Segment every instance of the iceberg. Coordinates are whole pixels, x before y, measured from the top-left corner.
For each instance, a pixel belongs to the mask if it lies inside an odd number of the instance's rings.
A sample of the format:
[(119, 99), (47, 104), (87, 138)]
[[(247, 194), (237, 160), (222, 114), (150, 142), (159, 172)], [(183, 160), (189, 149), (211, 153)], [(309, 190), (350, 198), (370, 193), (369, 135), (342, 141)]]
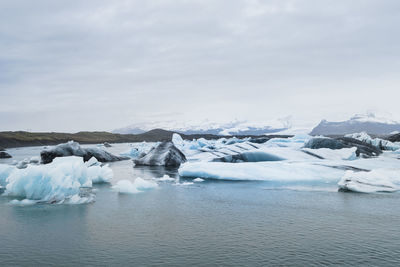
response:
[(181, 163), (186, 162), (186, 158), (184, 154), (171, 142), (162, 142), (155, 147), (150, 150), (146, 155), (133, 161), (137, 165), (157, 166), (176, 167), (180, 167)]
[(343, 176), (343, 170), (342, 170), (321, 164), (304, 162), (273, 161), (275, 162), (241, 163), (237, 164), (233, 163), (209, 162), (188, 162), (182, 165), (179, 170), (179, 175), (183, 177), (208, 179), (231, 180), (247, 180), (262, 181), (285, 182), (314, 181), (333, 182), (337, 182), (339, 177)]
[[(188, 156), (188, 161), (179, 167), (179, 176), (196, 179), (205, 179), (263, 181), (268, 182), (273, 188), (285, 186), (285, 188), (306, 187), (330, 188), (337, 191), (338, 181), (340, 189), (345, 190), (371, 192), (385, 191), (390, 192), (397, 190), (396, 174), (387, 174), (392, 184), (385, 184), (381, 177), (375, 171), (381, 169), (390, 169), (399, 165), (398, 151), (384, 151), (365, 140), (361, 140), (351, 137), (330, 138), (326, 137), (312, 137), (308, 135), (300, 135), (289, 138), (274, 138), (262, 143), (251, 143), (251, 139), (240, 143), (227, 144), (226, 139), (210, 140), (208, 145), (195, 151), (187, 149), (187, 141), (184, 141), (184, 153)], [(365, 177), (375, 174), (376, 175), (367, 182)], [(371, 181), (375, 181), (374, 185)]]
[(350, 137), (329, 138), (327, 137), (316, 137), (311, 139), (306, 143), (305, 142), (304, 148), (317, 149), (324, 148), (333, 149), (333, 150), (346, 148), (357, 147), (356, 154), (357, 156), (372, 157), (382, 154), (382, 150), (381, 149), (370, 144)]
[(79, 143), (73, 141), (69, 141), (69, 142), (62, 144), (49, 148), (42, 150), (40, 154), (42, 163), (46, 164), (52, 162), (54, 158), (58, 157), (75, 156), (83, 157), (84, 161), (88, 161), (90, 158), (95, 157), (98, 161), (103, 162), (110, 162), (123, 160), (128, 158), (116, 156), (102, 149), (98, 148), (82, 148)]
[(376, 169), (369, 172), (361, 172), (347, 171), (340, 181), (338, 183), (339, 189), (345, 191), (349, 191), (363, 193), (388, 192), (394, 192), (400, 190), (400, 169)]
[(94, 160), (90, 160), (91, 165), (84, 163), (81, 157), (70, 156), (72, 157), (55, 158), (52, 163), (44, 165), (33, 165), (29, 164), (25, 169), (19, 169), (15, 166), (5, 165), (0, 165), (0, 182), (5, 185), (5, 195), (17, 198), (17, 200), (27, 200), (24, 202), (47, 203), (60, 203), (77, 204), (88, 203), (94, 201), (94, 195), (91, 191), (93, 183), (109, 181), (112, 177), (112, 170), (107, 166), (102, 166), (93, 164)]
[(158, 177), (158, 181), (167, 182), (172, 181), (176, 181), (176, 180), (175, 178), (171, 178), (170, 176), (165, 174), (163, 177), (159, 178)]
[(0, 151), (0, 159), (7, 158), (12, 158), (12, 156), (8, 153), (4, 151)]
[(390, 141), (378, 138), (373, 138), (369, 136), (366, 132), (362, 132), (360, 133), (349, 134), (345, 136), (348, 137), (356, 139), (369, 144), (382, 150), (386, 150), (395, 151), (400, 149), (400, 144), (397, 144)]
[(112, 188), (119, 193), (124, 194), (134, 194), (138, 193), (158, 187), (157, 183), (152, 181), (141, 179), (143, 178), (138, 177), (132, 182), (128, 180), (121, 180), (116, 183)]
[(91, 180), (93, 184), (100, 183), (109, 183), (113, 178), (113, 172), (111, 168), (110, 168), (108, 164), (103, 165), (99, 162), (98, 162), (96, 158), (92, 157), (90, 160), (85, 163), (88, 168), (87, 169), (87, 173), (89, 180)]

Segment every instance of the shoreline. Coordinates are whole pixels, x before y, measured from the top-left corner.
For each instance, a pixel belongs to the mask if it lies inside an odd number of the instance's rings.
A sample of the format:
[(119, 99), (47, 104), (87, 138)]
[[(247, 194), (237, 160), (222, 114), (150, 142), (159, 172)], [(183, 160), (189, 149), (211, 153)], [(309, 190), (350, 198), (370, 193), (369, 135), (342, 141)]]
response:
[[(6, 149), (12, 148), (44, 146), (55, 145), (67, 142), (73, 140), (81, 144), (100, 144), (106, 142), (111, 143), (130, 143), (147, 141), (145, 142), (170, 141), (174, 133), (178, 133), (185, 140), (191, 140), (201, 138), (210, 139), (231, 138), (236, 136), (227, 136), (207, 134), (195, 134), (187, 135), (161, 129), (155, 129), (141, 134), (116, 134), (108, 132), (86, 132), (70, 133), (48, 132), (35, 132), (15, 131), (0, 132), (0, 147)], [(294, 135), (238, 135), (237, 138), (270, 138), (288, 138)]]

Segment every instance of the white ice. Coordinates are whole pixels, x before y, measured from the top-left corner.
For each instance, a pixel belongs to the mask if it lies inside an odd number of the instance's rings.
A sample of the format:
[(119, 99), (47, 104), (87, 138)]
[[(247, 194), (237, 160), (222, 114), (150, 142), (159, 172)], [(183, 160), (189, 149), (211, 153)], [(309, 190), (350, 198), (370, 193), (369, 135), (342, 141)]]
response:
[(127, 151), (120, 153), (121, 156), (129, 157), (133, 159), (139, 158), (140, 157), (146, 154), (154, 147), (159, 143), (153, 143), (141, 142), (139, 143), (132, 143), (130, 149)]
[(376, 147), (384, 150), (388, 150), (395, 151), (400, 149), (400, 144), (398, 143), (394, 143), (387, 140), (385, 140), (378, 138), (373, 138), (369, 136), (366, 132), (362, 132), (360, 133), (349, 134), (345, 136), (347, 137), (350, 137), (367, 143), (372, 145)]
[(157, 179), (158, 181), (165, 182), (172, 181), (176, 181), (176, 180), (175, 178), (171, 178), (169, 175), (165, 175), (162, 177)]
[[(355, 173), (355, 175), (362, 175), (368, 171), (379, 169), (399, 168), (399, 151), (386, 151), (380, 156), (367, 159), (356, 157), (356, 147), (333, 150), (325, 148), (317, 149), (304, 148), (304, 144), (312, 137), (307, 135), (299, 135), (292, 138), (278, 138), (272, 139), (263, 144), (251, 143), (248, 139), (241, 142), (228, 142), (224, 139), (206, 141), (205, 145), (197, 145), (198, 149), (190, 149), (197, 140), (190, 141), (184, 140), (181, 146), (188, 159), (179, 169), (180, 176), (187, 177), (205, 179), (240, 180), (260, 180), (267, 181), (277, 184), (283, 184), (288, 188), (312, 184), (320, 188), (325, 188), (324, 184), (335, 185), (348, 174), (347, 170), (364, 171)], [(234, 163), (226, 162), (212, 162), (217, 158), (228, 158), (241, 154), (247, 162)], [(366, 142), (377, 141), (373, 145), (385, 145), (392, 148), (396, 146), (391, 144), (374, 139), (361, 139)], [(357, 191), (373, 192), (380, 191), (375, 189), (357, 184)], [(353, 187), (354, 181), (346, 185), (350, 191)], [(381, 183), (377, 175), (375, 180)], [(355, 135), (351, 137), (362, 138)], [(286, 186), (291, 183), (293, 186)], [(278, 159), (280, 161), (272, 161)]]
[(129, 180), (121, 180), (116, 183), (112, 188), (116, 191), (122, 194), (134, 194), (138, 193), (158, 187), (158, 185), (155, 181), (145, 180), (139, 177), (132, 182)]
[(298, 162), (276, 161), (274, 162), (240, 163), (203, 162), (187, 163), (183, 164), (179, 170), (179, 174), (184, 177), (194, 177), (206, 179), (237, 180), (252, 180), (275, 181), (285, 182), (292, 181), (315, 181), (334, 182), (338, 180), (338, 177), (342, 177), (343, 170), (328, 167), (321, 164), (311, 164), (307, 162)]
[(83, 158), (73, 156), (68, 157), (55, 158), (52, 163), (44, 165), (34, 165), (30, 164), (24, 169), (18, 169), (17, 167), (6, 165), (0, 165), (0, 182), (5, 186), (5, 190), (4, 194), (21, 200), (25, 199), (37, 202), (54, 203), (63, 203), (78, 204), (92, 202), (95, 195), (91, 192), (92, 184), (96, 182), (108, 182), (113, 176), (112, 170), (108, 166), (94, 165), (88, 166), (91, 161), (84, 163)]
[(383, 192), (394, 192), (400, 190), (400, 169), (376, 169), (369, 172), (359, 172), (347, 171), (338, 184), (339, 188), (350, 191), (366, 193)]

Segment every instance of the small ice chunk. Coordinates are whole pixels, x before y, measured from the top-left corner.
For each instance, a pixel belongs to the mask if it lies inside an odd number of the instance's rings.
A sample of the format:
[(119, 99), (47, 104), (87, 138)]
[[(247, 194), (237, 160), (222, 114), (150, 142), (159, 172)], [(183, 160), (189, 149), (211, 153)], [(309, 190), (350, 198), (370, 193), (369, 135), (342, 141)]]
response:
[(39, 164), (40, 162), (40, 158), (37, 156), (33, 156), (32, 158), (31, 156), (29, 163), (32, 164)]
[(87, 170), (88, 177), (91, 181), (92, 179), (92, 183), (109, 183), (113, 178), (113, 172), (111, 168), (110, 168), (108, 164), (107, 164), (103, 166), (97, 165), (90, 166)]
[(28, 165), (30, 161), (30, 159), (26, 158), (24, 160), (20, 161), (16, 164), (16, 167), (19, 169), (23, 169), (27, 168)]
[(148, 190), (156, 188), (159, 185), (155, 182), (151, 181), (142, 179), (143, 178), (137, 177), (134, 182), (132, 182), (128, 180), (121, 180), (116, 183), (112, 188), (119, 193), (124, 194), (134, 194), (142, 192)]
[(11, 200), (10, 203), (12, 205), (17, 205), (24, 206), (33, 205), (37, 203), (37, 201), (28, 199), (19, 200), (15, 199), (13, 200)]
[(196, 178), (192, 181), (195, 182), (202, 182), (205, 180), (201, 178)]
[(173, 178), (169, 177), (171, 176), (165, 175), (164, 176), (158, 179), (158, 181), (174, 181), (177, 179)]
[(181, 183), (177, 183), (174, 185), (179, 186), (185, 186), (192, 185), (195, 183), (191, 182), (183, 182)]
[(98, 160), (94, 157), (92, 157), (85, 163), (88, 167), (92, 166), (99, 165), (99, 164)]

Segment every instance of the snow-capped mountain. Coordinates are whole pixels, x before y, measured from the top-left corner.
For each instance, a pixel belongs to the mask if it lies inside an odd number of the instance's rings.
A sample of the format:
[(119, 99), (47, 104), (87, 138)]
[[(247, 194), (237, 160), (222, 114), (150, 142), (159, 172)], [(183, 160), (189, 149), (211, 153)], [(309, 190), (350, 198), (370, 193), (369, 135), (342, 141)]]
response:
[(159, 128), (184, 134), (203, 134), (226, 135), (260, 135), (278, 133), (290, 129), (291, 127), (290, 117), (289, 117), (272, 122), (266, 123), (253, 123), (246, 121), (236, 121), (225, 123), (218, 123), (207, 121), (198, 124), (182, 123), (179, 124), (175, 121), (169, 121), (146, 123), (136, 124), (126, 127), (114, 130), (113, 133), (130, 134), (139, 134), (148, 131), (152, 129)]
[(358, 114), (352, 117), (348, 120), (339, 122), (330, 122), (326, 120), (322, 120), (310, 133), (312, 135), (341, 135), (361, 132), (365, 132), (369, 134), (376, 135), (386, 135), (398, 132), (400, 132), (400, 123), (393, 120), (376, 116), (374, 113), (369, 113), (365, 114)]

